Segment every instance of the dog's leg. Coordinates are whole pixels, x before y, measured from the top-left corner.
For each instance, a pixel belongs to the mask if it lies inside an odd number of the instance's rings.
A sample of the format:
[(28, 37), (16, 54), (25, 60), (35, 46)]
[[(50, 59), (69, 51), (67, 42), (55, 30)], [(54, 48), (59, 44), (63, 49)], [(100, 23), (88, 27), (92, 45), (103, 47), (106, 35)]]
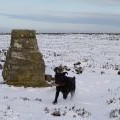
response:
[(63, 93), (63, 98), (66, 99), (67, 99), (68, 93)]
[(58, 89), (57, 89), (55, 97), (55, 101), (54, 99), (53, 104), (56, 104), (57, 102), (57, 101), (59, 94), (60, 90)]

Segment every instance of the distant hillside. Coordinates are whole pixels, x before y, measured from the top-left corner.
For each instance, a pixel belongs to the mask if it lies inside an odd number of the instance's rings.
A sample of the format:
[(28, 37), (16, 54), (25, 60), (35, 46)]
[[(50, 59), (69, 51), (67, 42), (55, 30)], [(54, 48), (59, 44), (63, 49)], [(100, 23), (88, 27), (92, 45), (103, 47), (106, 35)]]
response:
[(12, 33), (0, 33), (0, 35), (10, 35)]

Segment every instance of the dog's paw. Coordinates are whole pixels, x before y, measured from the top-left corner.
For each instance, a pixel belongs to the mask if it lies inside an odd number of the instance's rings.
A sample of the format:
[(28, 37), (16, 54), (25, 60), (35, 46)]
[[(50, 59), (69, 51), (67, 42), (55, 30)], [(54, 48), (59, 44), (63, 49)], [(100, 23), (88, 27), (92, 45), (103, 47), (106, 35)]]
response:
[(58, 103), (55, 101), (52, 102), (54, 105)]

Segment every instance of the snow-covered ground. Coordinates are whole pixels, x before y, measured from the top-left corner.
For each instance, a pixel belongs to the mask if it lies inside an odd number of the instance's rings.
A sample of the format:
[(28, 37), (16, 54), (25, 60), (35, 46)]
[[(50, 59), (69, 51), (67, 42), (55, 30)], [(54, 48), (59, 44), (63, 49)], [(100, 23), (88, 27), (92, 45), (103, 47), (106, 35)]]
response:
[[(43, 88), (31, 88), (17, 87), (9, 86), (4, 84), (0, 84), (0, 120), (60, 120), (104, 120), (111, 120), (109, 119), (120, 120), (120, 77), (117, 73), (120, 68), (120, 35), (117, 35), (111, 34), (112, 35), (104, 34), (48, 34), (41, 34), (37, 35), (38, 45), (40, 50), (43, 54), (46, 66), (46, 74), (50, 74), (54, 76), (54, 70), (53, 72), (54, 67), (61, 65), (66, 66), (70, 69), (68, 76), (76, 76), (76, 92), (74, 98), (72, 99), (68, 96), (67, 100), (63, 100), (61, 93), (58, 99), (58, 104), (55, 105), (51, 104), (54, 99), (55, 95), (55, 87)], [(0, 35), (0, 50), (9, 48), (10, 40), (10, 35)], [(81, 64), (75, 67), (83, 67), (83, 74), (76, 74), (74, 63), (80, 62)], [(60, 116), (54, 116), (52, 115), (55, 111), (60, 113)], [(0, 70), (0, 81), (3, 82), (2, 74), (2, 70)], [(0, 59), (4, 60), (4, 55), (0, 52)], [(4, 65), (2, 61), (0, 64)]]

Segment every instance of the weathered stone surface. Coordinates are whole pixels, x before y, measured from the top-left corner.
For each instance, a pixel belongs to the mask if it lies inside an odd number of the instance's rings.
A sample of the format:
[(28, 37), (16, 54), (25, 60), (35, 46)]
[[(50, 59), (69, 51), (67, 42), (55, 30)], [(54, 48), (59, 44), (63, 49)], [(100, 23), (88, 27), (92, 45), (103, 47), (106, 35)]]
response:
[(45, 77), (45, 66), (44, 61), (42, 55), (39, 51), (37, 44), (36, 36), (36, 32), (33, 30), (13, 30), (11, 34), (11, 45), (7, 53), (6, 60), (5, 65), (4, 63), (3, 73), (3, 77), (7, 84), (11, 85), (22, 86), (28, 87), (29, 86), (33, 87), (46, 86)]

